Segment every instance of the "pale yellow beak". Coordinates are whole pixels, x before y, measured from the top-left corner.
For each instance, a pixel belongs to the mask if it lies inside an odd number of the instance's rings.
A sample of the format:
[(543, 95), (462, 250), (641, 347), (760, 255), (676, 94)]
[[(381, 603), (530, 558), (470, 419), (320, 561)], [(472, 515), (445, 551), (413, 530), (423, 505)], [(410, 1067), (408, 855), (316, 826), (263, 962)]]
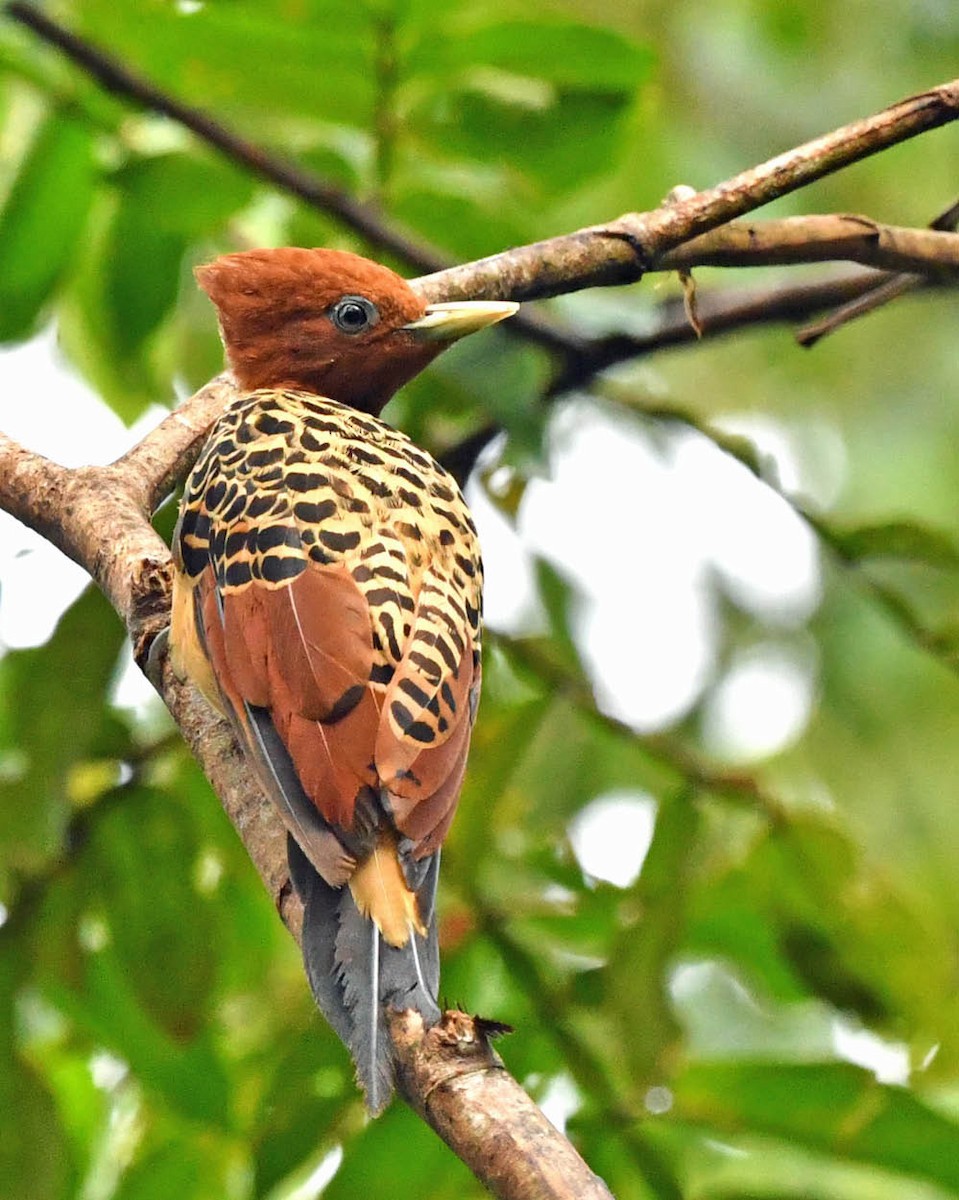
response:
[(520, 306), (515, 302), (497, 301), (453, 301), (429, 305), (424, 316), (402, 328), (412, 333), (418, 340), (450, 342), (500, 321), (514, 314)]

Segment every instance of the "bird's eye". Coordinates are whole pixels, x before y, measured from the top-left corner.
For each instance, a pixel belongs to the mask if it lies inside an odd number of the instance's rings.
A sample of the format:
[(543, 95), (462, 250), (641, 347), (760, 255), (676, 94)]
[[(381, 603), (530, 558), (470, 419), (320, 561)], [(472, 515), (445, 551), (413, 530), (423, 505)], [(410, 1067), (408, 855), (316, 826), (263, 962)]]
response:
[(372, 327), (379, 319), (379, 313), (375, 305), (364, 297), (353, 295), (345, 295), (330, 308), (330, 317), (335, 326), (341, 331), (347, 334), (358, 334)]

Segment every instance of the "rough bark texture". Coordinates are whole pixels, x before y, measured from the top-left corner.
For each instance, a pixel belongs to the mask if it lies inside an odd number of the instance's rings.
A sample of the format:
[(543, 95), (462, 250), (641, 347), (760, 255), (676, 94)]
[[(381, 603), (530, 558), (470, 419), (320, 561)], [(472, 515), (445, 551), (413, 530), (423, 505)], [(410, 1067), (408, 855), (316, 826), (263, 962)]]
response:
[(564, 1138), (557, 1137), (557, 1131), (506, 1070), (491, 1045), (482, 1020), (452, 1010), (431, 1030), (425, 1032), (420, 1016), (413, 1012), (395, 1014), (390, 1025), (399, 1060), (399, 1083), (409, 1102), (496, 1196), (506, 1200), (519, 1196), (527, 1200), (611, 1200), (611, 1193)]

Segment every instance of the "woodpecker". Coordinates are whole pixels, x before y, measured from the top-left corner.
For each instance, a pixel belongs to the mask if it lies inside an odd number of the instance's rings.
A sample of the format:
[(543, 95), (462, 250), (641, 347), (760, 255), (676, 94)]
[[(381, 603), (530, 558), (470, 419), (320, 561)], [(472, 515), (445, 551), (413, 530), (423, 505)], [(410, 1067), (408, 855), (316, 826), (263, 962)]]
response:
[(241, 393), (218, 419), (186, 484), (173, 544), (174, 578), (170, 646), (173, 664), (229, 719), (257, 778), (287, 826), (290, 876), (304, 904), (303, 949), (306, 971), (318, 1005), (352, 1055), (369, 1110), (379, 1113), (392, 1096), (394, 1078), (386, 1009), (418, 1009), (428, 1026), (438, 1019), (439, 960), (435, 906), (440, 850), (458, 801), (479, 694), (483, 570), (475, 526), (456, 481), (428, 454), (378, 416), (389, 398), (451, 342), (515, 313), (513, 302), (462, 302), (428, 305), (399, 275), (357, 255), (328, 249), (287, 248), (228, 254), (195, 271), (200, 286), (216, 306), (226, 355)]

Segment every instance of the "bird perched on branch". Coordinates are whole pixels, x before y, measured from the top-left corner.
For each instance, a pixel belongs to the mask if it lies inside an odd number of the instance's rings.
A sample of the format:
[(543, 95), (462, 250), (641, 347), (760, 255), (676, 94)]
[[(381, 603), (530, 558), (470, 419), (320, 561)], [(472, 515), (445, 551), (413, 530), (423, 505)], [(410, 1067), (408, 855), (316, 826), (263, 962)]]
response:
[(355, 255), (334, 250), (289, 248), (230, 254), (196, 270), (198, 281), (218, 309), (222, 339), (241, 394), (217, 421), (187, 484), (174, 540), (175, 571), (170, 639), (173, 663), (229, 718), (261, 784), (287, 825), (291, 877), (305, 907), (302, 943), (308, 977), (320, 1008), (352, 1054), (371, 1111), (380, 1111), (392, 1093), (393, 1071), (385, 1009), (418, 1009), (429, 1026), (438, 1018), (438, 948), (434, 906), (440, 850), (458, 799), (479, 692), (482, 565), (473, 521), (456, 483), (440, 465), (377, 416), (393, 394), (455, 339), (511, 315), (518, 306), (501, 302), (427, 303), (394, 272)]

